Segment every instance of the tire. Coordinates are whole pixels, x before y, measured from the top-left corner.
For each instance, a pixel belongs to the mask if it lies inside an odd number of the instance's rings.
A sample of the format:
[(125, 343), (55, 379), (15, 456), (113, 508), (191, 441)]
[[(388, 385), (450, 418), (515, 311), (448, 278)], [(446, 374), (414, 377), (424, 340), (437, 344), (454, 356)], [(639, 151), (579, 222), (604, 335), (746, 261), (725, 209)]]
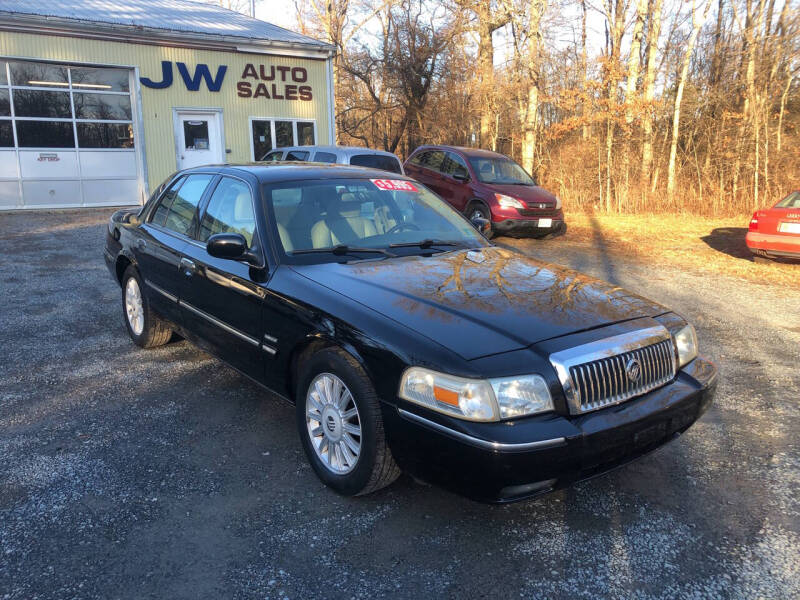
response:
[[(122, 279), (122, 307), (124, 319), (128, 333), (134, 343), (143, 348), (152, 348), (166, 344), (172, 336), (172, 331), (167, 322), (158, 315), (151, 309), (147, 298), (143, 291), (143, 283), (137, 269), (132, 265), (125, 270)], [(138, 306), (132, 308), (136, 303), (135, 296), (138, 292)]]
[[(320, 480), (338, 493), (347, 496), (365, 495), (390, 485), (401, 474), (386, 442), (379, 400), (370, 379), (352, 356), (338, 348), (326, 348), (312, 355), (300, 365), (296, 398), (296, 420), (302, 446), (312, 467)], [(353, 450), (353, 442), (359, 442), (357, 455)], [(352, 433), (357, 426), (360, 435)]]
[(757, 255), (753, 255), (753, 259), (754, 263), (759, 264), (773, 264), (775, 261), (771, 258), (769, 256)]
[(469, 220), (477, 216), (485, 219), (490, 222), (490, 228), (488, 232), (484, 234), (487, 239), (491, 239), (495, 235), (491, 219), (491, 213), (487, 206), (481, 202), (473, 201), (467, 206), (466, 215)]

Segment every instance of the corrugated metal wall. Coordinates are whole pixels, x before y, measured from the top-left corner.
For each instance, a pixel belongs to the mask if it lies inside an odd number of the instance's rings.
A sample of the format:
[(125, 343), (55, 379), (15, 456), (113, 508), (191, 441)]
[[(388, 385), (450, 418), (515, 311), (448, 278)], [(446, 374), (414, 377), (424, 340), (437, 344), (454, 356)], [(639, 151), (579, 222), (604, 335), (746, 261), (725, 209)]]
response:
[[(141, 86), (142, 112), (148, 178), (151, 190), (176, 169), (175, 143), (173, 129), (172, 107), (223, 108), (225, 145), (232, 152), (227, 155), (229, 162), (246, 162), (250, 160), (249, 117), (306, 118), (317, 122), (317, 143), (328, 143), (330, 129), (325, 61), (308, 59), (122, 43), (45, 35), (2, 32), (0, 36), (0, 56), (139, 67), (140, 75), (157, 82), (162, 80), (162, 61), (172, 61), (174, 80), (170, 88), (156, 89)], [(304, 85), (312, 87), (312, 101), (242, 98), (237, 95), (237, 85), (247, 64), (253, 64), (257, 71), (262, 64), (268, 72), (271, 66), (303, 67), (307, 70), (308, 80)], [(228, 65), (220, 92), (210, 92), (203, 81), (198, 91), (188, 91), (175, 65), (176, 61), (185, 63), (193, 75), (197, 64), (207, 64), (213, 77), (220, 65)], [(265, 82), (271, 91), (271, 84), (286, 85), (278, 80)]]

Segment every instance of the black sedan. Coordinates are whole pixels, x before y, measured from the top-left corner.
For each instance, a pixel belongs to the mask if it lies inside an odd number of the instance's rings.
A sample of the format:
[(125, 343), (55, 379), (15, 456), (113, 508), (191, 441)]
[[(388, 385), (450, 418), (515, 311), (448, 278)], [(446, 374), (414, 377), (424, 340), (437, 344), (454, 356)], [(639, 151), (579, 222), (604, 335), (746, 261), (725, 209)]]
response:
[(140, 211), (117, 211), (109, 221), (105, 257), (109, 269), (122, 288), (122, 306), (128, 331), (135, 344), (147, 348), (167, 343), (174, 331), (296, 405), (297, 429), (309, 460), (320, 479), (343, 495), (364, 494), (388, 485), (404, 470), (478, 499), (499, 502), (531, 497), (611, 469), (643, 455), (681, 434), (708, 409), (716, 386), (717, 368), (698, 355), (694, 327), (663, 306), (592, 278), (490, 244), (471, 223), (419, 183), (395, 174), (349, 166), (270, 165), (201, 167), (177, 173), (159, 188)]

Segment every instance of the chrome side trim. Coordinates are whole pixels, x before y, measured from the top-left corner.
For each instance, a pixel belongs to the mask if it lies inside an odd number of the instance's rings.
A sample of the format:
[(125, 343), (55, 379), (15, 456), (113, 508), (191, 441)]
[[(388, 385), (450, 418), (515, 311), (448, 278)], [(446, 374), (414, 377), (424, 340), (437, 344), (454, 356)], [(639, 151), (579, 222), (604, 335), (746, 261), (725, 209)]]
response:
[(262, 350), (268, 353), (272, 356), (273, 356), (277, 353), (277, 349), (272, 347), (265, 344), (261, 345)]
[(178, 298), (145, 278), (145, 284), (171, 301), (176, 303), (178, 302)]
[(215, 325), (249, 343), (257, 347), (261, 345), (258, 340), (221, 321), (199, 309), (184, 301), (180, 301), (179, 304)]
[(531, 442), (519, 443), (508, 443), (492, 442), (462, 433), (413, 413), (400, 408), (398, 408), (398, 413), (404, 418), (441, 433), (459, 441), (461, 441), (479, 448), (497, 452), (521, 452), (529, 450), (541, 449), (563, 445), (566, 443), (566, 439), (563, 437)]
[(269, 335), (265, 333), (264, 335), (264, 339), (269, 342), (273, 343), (277, 343), (278, 339), (276, 337)]

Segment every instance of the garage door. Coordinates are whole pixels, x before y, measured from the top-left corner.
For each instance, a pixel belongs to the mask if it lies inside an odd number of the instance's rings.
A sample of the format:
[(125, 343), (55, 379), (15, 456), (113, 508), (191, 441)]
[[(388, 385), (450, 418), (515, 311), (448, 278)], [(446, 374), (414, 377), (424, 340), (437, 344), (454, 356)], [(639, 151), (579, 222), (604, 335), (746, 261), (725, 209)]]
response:
[(136, 204), (141, 197), (134, 134), (134, 104), (131, 92), (132, 73), (128, 69), (74, 66), (7, 59), (0, 59), (0, 209), (43, 208)]

